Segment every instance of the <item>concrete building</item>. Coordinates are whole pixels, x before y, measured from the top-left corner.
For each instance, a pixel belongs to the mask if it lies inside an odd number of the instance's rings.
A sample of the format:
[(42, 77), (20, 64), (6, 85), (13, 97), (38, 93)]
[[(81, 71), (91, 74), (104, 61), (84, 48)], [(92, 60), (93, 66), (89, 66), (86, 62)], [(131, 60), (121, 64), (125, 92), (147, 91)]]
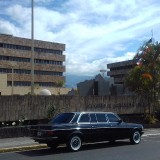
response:
[(107, 64), (107, 68), (111, 70), (107, 72), (107, 76), (111, 77), (107, 79), (100, 75), (100, 74), (95, 77), (95, 79), (89, 80), (84, 81), (77, 84), (77, 87), (79, 95), (83, 96), (90, 95), (100, 95), (98, 96), (111, 95), (117, 96), (120, 95), (133, 95), (133, 93), (128, 90), (124, 85), (125, 79), (126, 76), (133, 67), (136, 66), (136, 61), (132, 60), (128, 60), (128, 61), (117, 62), (115, 63)]
[(90, 80), (87, 80), (83, 82), (78, 83), (77, 85), (78, 93), (80, 96), (93, 95), (103, 96), (107, 95), (111, 95), (110, 86), (113, 85), (113, 78), (109, 78), (105, 79), (104, 77), (99, 74), (100, 75), (95, 76), (95, 78)]
[(111, 94), (114, 95), (133, 95), (134, 93), (128, 90), (130, 89), (126, 88), (124, 84), (125, 80), (126, 77), (131, 69), (137, 65), (137, 61), (135, 60), (127, 60), (129, 61), (124, 61), (108, 64), (107, 63), (107, 68), (111, 70), (107, 72), (107, 75), (113, 78), (114, 80), (114, 85), (112, 85), (111, 90)]
[[(0, 95), (22, 94), (26, 94), (30, 92), (31, 80), (31, 43), (32, 43), (31, 39), (16, 37), (9, 35), (0, 34)], [(34, 40), (34, 77), (35, 93), (37, 93), (41, 90), (45, 88), (50, 90), (53, 95), (57, 92), (55, 91), (61, 89), (57, 86), (58, 82), (65, 82), (65, 76), (64, 78), (65, 67), (62, 62), (65, 62), (65, 55), (63, 55), (63, 51), (65, 51), (65, 44), (51, 42), (36, 40)], [(68, 92), (68, 90), (64, 88), (60, 88), (63, 90), (64, 94)]]
[(117, 62), (115, 63), (107, 64), (107, 68), (111, 70), (107, 72), (107, 76), (113, 77), (114, 79), (114, 83), (117, 84), (124, 84), (125, 77), (134, 66), (136, 66), (136, 61), (132, 60), (128, 60), (128, 61)]

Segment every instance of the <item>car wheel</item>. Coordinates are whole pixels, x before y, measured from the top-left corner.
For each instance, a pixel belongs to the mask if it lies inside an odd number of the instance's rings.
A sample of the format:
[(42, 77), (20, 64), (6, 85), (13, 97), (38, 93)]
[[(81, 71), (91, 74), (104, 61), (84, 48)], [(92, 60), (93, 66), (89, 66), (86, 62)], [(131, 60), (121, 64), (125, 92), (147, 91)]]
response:
[(58, 147), (58, 143), (53, 143), (49, 142), (51, 143), (47, 143), (47, 146), (51, 148), (52, 149), (56, 149)]
[(75, 135), (74, 135), (70, 137), (67, 143), (67, 148), (72, 151), (76, 151), (80, 150), (80, 149), (82, 145), (82, 141), (80, 137), (81, 136)]
[(136, 131), (133, 131), (132, 136), (131, 134), (130, 140), (132, 144), (139, 144), (141, 140), (141, 135), (139, 131), (138, 130), (134, 130)]

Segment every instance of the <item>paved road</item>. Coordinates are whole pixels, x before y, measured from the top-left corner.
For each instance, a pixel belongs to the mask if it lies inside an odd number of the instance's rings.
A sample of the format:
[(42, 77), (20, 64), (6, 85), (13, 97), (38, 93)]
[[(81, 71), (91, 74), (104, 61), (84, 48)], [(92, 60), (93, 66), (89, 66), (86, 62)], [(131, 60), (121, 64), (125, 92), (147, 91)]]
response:
[(142, 138), (142, 142), (138, 145), (132, 145), (127, 141), (121, 141), (117, 142), (113, 145), (107, 144), (109, 143), (87, 145), (83, 146), (82, 150), (78, 152), (72, 153), (74, 152), (69, 152), (63, 147), (58, 148), (55, 152), (49, 149), (45, 149), (28, 151), (19, 152), (7, 153), (1, 153), (0, 156), (0, 160), (52, 160), (159, 160), (160, 158), (160, 135), (158, 134), (148, 134)]

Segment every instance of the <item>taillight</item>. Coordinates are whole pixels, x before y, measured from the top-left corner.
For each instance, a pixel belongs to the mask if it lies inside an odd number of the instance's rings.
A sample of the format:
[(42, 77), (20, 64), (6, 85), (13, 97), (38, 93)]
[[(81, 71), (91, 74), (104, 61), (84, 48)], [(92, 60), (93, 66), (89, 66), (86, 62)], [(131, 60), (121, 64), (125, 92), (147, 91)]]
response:
[(53, 135), (54, 132), (52, 131), (47, 131), (47, 133), (46, 131), (47, 135)]

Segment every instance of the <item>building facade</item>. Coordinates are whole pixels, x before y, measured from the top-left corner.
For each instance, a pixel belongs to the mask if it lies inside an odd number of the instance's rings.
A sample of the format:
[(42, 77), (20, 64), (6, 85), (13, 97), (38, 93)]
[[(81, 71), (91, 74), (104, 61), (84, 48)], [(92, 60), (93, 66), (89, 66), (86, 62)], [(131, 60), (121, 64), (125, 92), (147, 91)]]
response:
[(114, 79), (114, 83), (117, 84), (124, 84), (125, 78), (126, 76), (133, 67), (136, 66), (136, 61), (134, 60), (130, 60), (126, 61), (118, 62), (115, 63), (107, 64), (107, 68), (111, 70), (107, 72), (107, 76), (113, 77)]
[(81, 82), (77, 84), (78, 93), (80, 96), (84, 96), (93, 95), (102, 96), (111, 95), (110, 87), (113, 85), (113, 78), (109, 78), (105, 79), (102, 75), (98, 74), (99, 75), (96, 75), (94, 79), (83, 81), (85, 82)]
[(111, 70), (107, 72), (107, 76), (110, 76), (110, 78), (105, 78), (101, 75), (100, 74), (98, 75), (93, 79), (78, 83), (77, 86), (78, 92), (80, 96), (92, 95), (105, 96), (109, 95), (113, 96), (124, 95), (133, 95), (134, 93), (129, 91), (128, 88), (126, 88), (124, 84), (125, 80), (125, 78), (133, 67), (137, 65), (136, 62), (137, 61), (131, 60), (127, 61), (117, 62), (115, 63), (107, 64), (107, 68)]
[[(15, 94), (21, 94), (17, 92), (16, 93), (16, 88), (23, 88), (28, 87), (28, 89), (31, 85), (31, 46), (32, 42), (31, 39), (16, 37), (9, 35), (0, 34), (0, 76), (1, 83), (0, 88), (1, 88), (1, 94), (5, 93), (2, 89), (5, 86), (1, 84), (4, 84), (9, 88), (7, 89), (11, 88), (12, 91), (7, 91), (6, 90), (6, 94), (14, 94), (13, 92), (13, 86)], [(59, 87), (56, 85), (60, 82), (66, 83), (65, 82), (65, 76), (64, 78), (65, 67), (63, 64), (65, 61), (65, 55), (62, 54), (65, 50), (65, 44), (51, 42), (36, 40), (34, 40), (34, 83), (35, 87), (44, 88), (50, 88), (51, 90), (56, 87)]]

